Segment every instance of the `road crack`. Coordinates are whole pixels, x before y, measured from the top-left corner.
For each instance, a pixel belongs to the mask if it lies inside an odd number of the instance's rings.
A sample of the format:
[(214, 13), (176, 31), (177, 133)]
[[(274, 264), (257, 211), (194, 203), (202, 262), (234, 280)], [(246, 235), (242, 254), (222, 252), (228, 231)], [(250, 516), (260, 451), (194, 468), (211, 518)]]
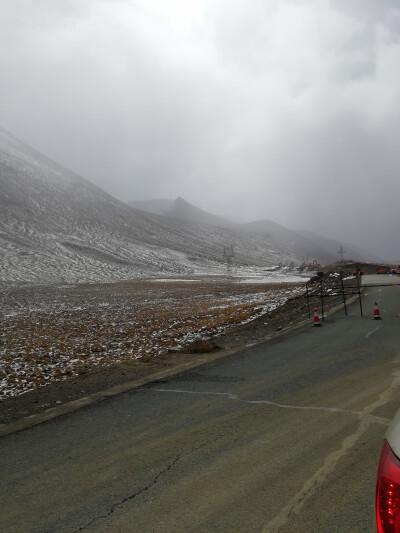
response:
[(142, 494), (148, 491), (155, 486), (160, 478), (161, 477), (173, 468), (175, 464), (179, 462), (183, 457), (190, 455), (195, 452), (199, 449), (207, 445), (207, 443), (204, 443), (199, 446), (188, 452), (178, 455), (163, 469), (145, 486), (141, 488), (132, 494), (115, 503), (111, 506), (109, 511), (102, 515), (97, 516), (85, 525), (78, 528), (74, 533), (78, 533), (85, 530), (94, 524), (99, 521), (107, 518), (113, 514), (118, 508), (122, 506), (127, 502), (133, 500)]
[(385, 418), (372, 415), (370, 412), (349, 410), (332, 407), (316, 406), (303, 406), (277, 403), (270, 400), (247, 400), (228, 392), (204, 391), (194, 391), (178, 389), (157, 389), (157, 391), (162, 392), (211, 396), (224, 396), (231, 400), (254, 405), (268, 405), (279, 408), (293, 410), (318, 411), (343, 414), (350, 414), (355, 416), (361, 420), (365, 420), (369, 422), (374, 422), (385, 426), (389, 426), (390, 420)]

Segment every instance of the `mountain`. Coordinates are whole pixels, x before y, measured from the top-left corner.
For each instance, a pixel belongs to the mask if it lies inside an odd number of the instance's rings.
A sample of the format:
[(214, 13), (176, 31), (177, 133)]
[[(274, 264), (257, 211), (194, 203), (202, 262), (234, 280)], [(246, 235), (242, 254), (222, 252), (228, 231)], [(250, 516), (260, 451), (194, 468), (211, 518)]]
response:
[(152, 200), (142, 201), (142, 200), (127, 202), (127, 204), (134, 208), (153, 214), (164, 216), (168, 216), (167, 213), (172, 209), (174, 200), (168, 199), (154, 199)]
[(194, 223), (206, 224), (218, 227), (229, 228), (235, 227), (235, 224), (219, 216), (211, 214), (191, 204), (182, 198), (179, 197), (174, 200), (160, 199), (145, 201), (136, 201), (128, 202), (128, 204), (135, 208), (151, 213), (165, 216)]
[[(223, 272), (226, 266), (225, 249), (233, 251), (232, 264), (239, 266), (253, 265), (259, 267), (275, 265), (280, 262), (299, 261), (297, 254), (287, 247), (263, 238), (233, 229), (147, 213), (133, 208), (109, 195), (88, 181), (55, 163), (0, 128), (0, 282), (44, 283), (112, 281), (166, 275), (214, 274)], [(185, 203), (178, 201), (178, 211), (185, 212)]]
[(339, 257), (336, 252), (340, 249), (340, 245), (336, 242), (314, 234), (298, 231), (288, 229), (276, 223), (269, 220), (262, 220), (241, 225), (241, 229), (253, 235), (263, 236), (273, 241), (291, 247), (304, 257), (305, 261), (307, 262), (315, 259), (323, 263), (329, 263), (337, 261)]
[[(206, 212), (179, 197), (175, 200), (160, 199), (129, 202), (129, 205), (147, 212), (161, 215), (171, 218), (228, 228), (260, 238), (272, 243), (277, 246), (284, 246), (303, 258), (306, 263), (316, 260), (322, 263), (334, 263), (340, 259), (338, 253), (343, 243), (316, 234), (312, 232), (299, 230), (291, 230), (270, 220), (262, 220), (246, 223), (235, 222)], [(346, 257), (361, 260), (382, 261), (359, 247), (352, 245), (345, 245)]]
[(345, 243), (340, 243), (337, 241), (314, 233), (314, 232), (299, 230), (291, 230), (269, 220), (262, 220), (241, 225), (241, 230), (246, 231), (253, 235), (263, 236), (269, 239), (273, 242), (290, 247), (303, 256), (306, 262), (310, 262), (315, 259), (322, 263), (334, 263), (340, 259), (339, 252), (340, 248), (344, 246), (345, 257), (360, 261), (365, 260), (381, 262), (382, 260), (358, 246)]
[(340, 259), (339, 251), (342, 246), (344, 247), (343, 253), (345, 258), (357, 261), (366, 261), (382, 263), (383, 259), (359, 246), (351, 243), (340, 243), (335, 240), (320, 236), (310, 231), (298, 230), (297, 233), (312, 243), (314, 249), (323, 249), (331, 255), (331, 251), (337, 251), (332, 255), (334, 256), (332, 260), (336, 261)]

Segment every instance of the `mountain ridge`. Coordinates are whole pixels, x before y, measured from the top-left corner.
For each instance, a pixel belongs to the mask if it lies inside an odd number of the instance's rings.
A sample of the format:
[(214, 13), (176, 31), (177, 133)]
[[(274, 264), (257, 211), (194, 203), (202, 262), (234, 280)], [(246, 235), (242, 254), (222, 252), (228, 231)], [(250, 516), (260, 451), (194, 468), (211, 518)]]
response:
[[(202, 222), (222, 227), (228, 227), (250, 235), (268, 239), (273, 243), (293, 249), (306, 263), (316, 260), (322, 263), (334, 263), (339, 259), (338, 252), (342, 244), (335, 240), (322, 236), (310, 231), (289, 229), (269, 219), (264, 219), (243, 223), (235, 223), (217, 215), (211, 214), (191, 204), (179, 196), (176, 200), (160, 199), (127, 202), (128, 204), (139, 208), (148, 213), (156, 213), (169, 218), (178, 218), (191, 222), (199, 219), (198, 215), (200, 211)], [(346, 244), (345, 248), (352, 257), (361, 260), (368, 258), (372, 261), (381, 261), (381, 259), (357, 246)], [(184, 206), (179, 213), (179, 204)]]
[(235, 227), (235, 224), (221, 216), (212, 214), (188, 202), (180, 196), (173, 200), (163, 199), (157, 199), (145, 201), (136, 201), (126, 202), (132, 207), (137, 208), (149, 213), (157, 214), (171, 218), (220, 227), (231, 228)]

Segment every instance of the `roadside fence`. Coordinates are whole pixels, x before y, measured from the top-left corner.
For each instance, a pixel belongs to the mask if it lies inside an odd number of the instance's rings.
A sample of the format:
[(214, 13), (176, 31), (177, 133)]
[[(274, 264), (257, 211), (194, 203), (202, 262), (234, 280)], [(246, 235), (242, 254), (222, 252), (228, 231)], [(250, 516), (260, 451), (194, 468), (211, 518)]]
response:
[[(335, 297), (342, 297), (338, 304), (342, 304), (347, 317), (348, 313), (347, 304), (348, 297), (358, 296), (360, 312), (360, 316), (363, 316), (362, 293), (366, 288), (373, 287), (387, 287), (387, 284), (379, 284), (367, 285), (362, 283), (361, 275), (352, 276), (341, 271), (339, 272), (332, 272), (328, 273), (320, 272), (305, 284), (305, 294), (295, 297), (295, 299), (302, 298), (306, 298), (307, 302), (308, 315), (311, 319), (312, 307), (309, 303), (317, 297), (320, 303), (322, 322), (325, 318), (325, 310), (326, 306), (325, 302), (330, 298)], [(400, 281), (396, 283), (392, 283), (393, 286), (400, 285)], [(350, 284), (348, 282), (354, 282), (356, 279), (356, 285)]]

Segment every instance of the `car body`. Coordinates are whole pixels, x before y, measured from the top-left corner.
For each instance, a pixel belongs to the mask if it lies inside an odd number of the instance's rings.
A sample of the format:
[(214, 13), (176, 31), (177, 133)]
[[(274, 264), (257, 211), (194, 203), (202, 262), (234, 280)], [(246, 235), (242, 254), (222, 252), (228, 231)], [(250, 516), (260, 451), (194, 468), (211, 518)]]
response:
[(387, 431), (380, 455), (377, 478), (376, 495), (376, 520), (378, 533), (400, 533), (400, 427), (400, 409), (396, 414)]

